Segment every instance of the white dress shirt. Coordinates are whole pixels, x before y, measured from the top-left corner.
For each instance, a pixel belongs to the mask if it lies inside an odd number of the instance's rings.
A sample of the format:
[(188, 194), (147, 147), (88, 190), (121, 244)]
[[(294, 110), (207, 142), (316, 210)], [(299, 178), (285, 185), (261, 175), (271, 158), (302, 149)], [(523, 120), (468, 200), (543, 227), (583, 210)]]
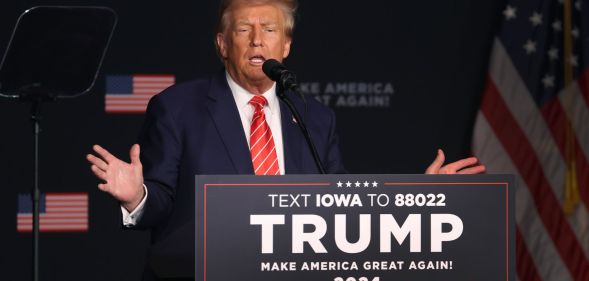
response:
[[(269, 90), (262, 94), (268, 102), (264, 109), (266, 120), (271, 130), (274, 141), (281, 175), (285, 175), (284, 158), (284, 151), (282, 135), (281, 117), (279, 101), (276, 95), (276, 85), (275, 82)], [(251, 124), (254, 113), (254, 107), (248, 103), (254, 95), (236, 83), (227, 72), (226, 78), (238, 109), (244, 132), (249, 148), (250, 140), (250, 136)], [(133, 212), (128, 212), (122, 205), (121, 208), (123, 219), (123, 225), (129, 227), (134, 226), (140, 219), (143, 214), (144, 205), (148, 195), (147, 189), (144, 184), (145, 196)]]
[[(264, 109), (266, 120), (271, 130), (274, 141), (281, 175), (285, 175), (284, 163), (284, 159), (281, 122), (281, 117), (279, 101), (276, 95), (276, 85), (275, 82), (269, 90), (262, 94), (268, 102)], [(255, 96), (250, 93), (233, 80), (227, 72), (226, 77), (238, 109), (246, 138), (249, 148), (250, 142), (250, 135), (251, 125), (254, 113), (254, 106), (248, 103)]]

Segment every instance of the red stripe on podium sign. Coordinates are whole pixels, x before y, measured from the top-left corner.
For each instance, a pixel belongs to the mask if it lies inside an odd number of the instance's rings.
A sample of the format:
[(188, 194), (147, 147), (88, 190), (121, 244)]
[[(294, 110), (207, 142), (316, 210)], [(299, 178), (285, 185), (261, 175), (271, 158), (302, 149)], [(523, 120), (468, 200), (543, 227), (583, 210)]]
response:
[[(88, 232), (88, 197), (87, 193), (47, 193), (41, 195), (39, 204), (40, 212), (40, 232)], [(31, 194), (18, 194), (17, 225), (17, 232), (32, 232), (33, 213)]]

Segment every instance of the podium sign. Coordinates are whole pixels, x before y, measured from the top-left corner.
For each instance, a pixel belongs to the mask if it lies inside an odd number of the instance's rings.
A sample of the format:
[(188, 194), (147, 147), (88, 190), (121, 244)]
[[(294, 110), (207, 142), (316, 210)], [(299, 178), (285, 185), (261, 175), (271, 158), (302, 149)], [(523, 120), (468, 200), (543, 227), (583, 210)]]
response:
[(504, 175), (445, 176), (441, 175), (294, 175), (274, 177), (246, 176), (196, 176), (196, 280), (211, 281), (241, 280), (272, 281), (312, 280), (316, 281), (455, 280), (474, 280), (481, 281), (514, 280), (514, 254), (513, 177)]

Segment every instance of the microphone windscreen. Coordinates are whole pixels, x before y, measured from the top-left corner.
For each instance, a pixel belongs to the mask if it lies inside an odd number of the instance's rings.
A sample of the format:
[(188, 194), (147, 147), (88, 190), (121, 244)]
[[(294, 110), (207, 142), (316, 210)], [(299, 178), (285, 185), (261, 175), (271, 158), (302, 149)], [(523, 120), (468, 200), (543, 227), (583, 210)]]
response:
[(272, 80), (275, 81), (279, 80), (282, 72), (285, 68), (281, 63), (274, 59), (269, 59), (264, 62), (264, 63), (262, 67), (263, 72)]

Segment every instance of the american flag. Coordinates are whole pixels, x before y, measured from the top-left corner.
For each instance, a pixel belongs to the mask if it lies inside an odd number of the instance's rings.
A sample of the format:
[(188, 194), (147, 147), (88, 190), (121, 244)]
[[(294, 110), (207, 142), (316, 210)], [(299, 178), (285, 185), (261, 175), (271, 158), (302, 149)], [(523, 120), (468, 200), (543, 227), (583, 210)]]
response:
[[(41, 194), (39, 203), (40, 217), (40, 232), (88, 232), (88, 197), (87, 193), (47, 193)], [(18, 194), (17, 225), (17, 232), (31, 232), (32, 228), (33, 212), (31, 194)]]
[(589, 280), (589, 71), (589, 57), (583, 53), (589, 46), (589, 4), (579, 0), (509, 0), (502, 14), (501, 28), (494, 39), (486, 83), (475, 127), (473, 142), (473, 151), (487, 167), (489, 173), (513, 173), (519, 176), (516, 192), (516, 256), (517, 276), (520, 281), (537, 280), (584, 280)]
[(175, 75), (136, 75), (107, 75), (106, 80), (105, 111), (108, 113), (144, 113), (151, 97), (175, 83)]

